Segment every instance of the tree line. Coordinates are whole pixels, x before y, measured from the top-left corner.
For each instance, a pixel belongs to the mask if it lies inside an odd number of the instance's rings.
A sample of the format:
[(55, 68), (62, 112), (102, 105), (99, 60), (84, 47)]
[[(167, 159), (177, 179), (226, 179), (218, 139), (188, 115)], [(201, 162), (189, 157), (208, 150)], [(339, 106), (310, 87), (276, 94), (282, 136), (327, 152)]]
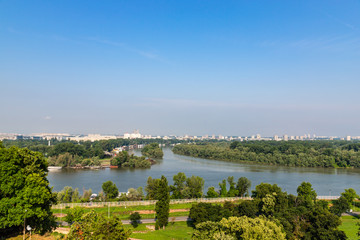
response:
[(323, 167), (327, 168), (346, 167), (360, 168), (360, 142), (336, 141), (323, 141), (317, 140), (315, 141), (249, 141), (245, 142), (235, 141), (231, 143), (221, 142), (223, 143), (208, 143), (182, 144), (176, 145), (173, 149), (173, 153), (189, 156), (202, 158), (228, 161), (235, 162), (253, 162), (272, 165), (280, 165), (300, 167)]
[(347, 239), (344, 232), (337, 229), (341, 224), (340, 216), (344, 212), (349, 210), (355, 198), (360, 198), (353, 189), (346, 189), (340, 198), (330, 207), (328, 201), (320, 200), (316, 200), (317, 195), (310, 183), (304, 182), (297, 188), (297, 195), (288, 194), (275, 184), (262, 183), (258, 185), (252, 193), (252, 200), (240, 201), (239, 203), (227, 202), (222, 205), (218, 204), (202, 203), (194, 204), (190, 210), (189, 216), (193, 221), (195, 228), (193, 239), (323, 239), (336, 240)]

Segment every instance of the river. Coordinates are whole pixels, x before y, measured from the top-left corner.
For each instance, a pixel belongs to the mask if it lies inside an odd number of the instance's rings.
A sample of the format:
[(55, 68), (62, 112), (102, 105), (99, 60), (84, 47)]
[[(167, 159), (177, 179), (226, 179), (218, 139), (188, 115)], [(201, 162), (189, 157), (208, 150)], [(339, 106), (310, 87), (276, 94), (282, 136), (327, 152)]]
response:
[[(234, 176), (235, 182), (240, 177), (246, 177), (252, 181), (252, 189), (262, 182), (277, 184), (285, 191), (289, 193), (295, 194), (298, 186), (304, 181), (310, 182), (319, 196), (339, 195), (346, 188), (353, 188), (360, 194), (360, 169), (336, 169), (314, 168), (307, 168), (276, 166), (272, 166), (255, 164), (243, 164), (197, 158), (184, 156), (173, 154), (170, 148), (164, 148), (164, 158), (154, 165), (149, 169), (108, 169), (110, 168), (96, 170), (80, 169), (65, 169), (49, 172), (48, 179), (54, 191), (59, 191), (66, 186), (71, 186), (74, 188), (79, 188), (80, 193), (85, 189), (91, 188), (94, 192), (99, 192), (103, 182), (110, 180), (116, 184), (120, 192), (126, 192), (128, 188), (136, 188), (140, 186), (145, 187), (146, 183), (148, 177), (159, 178), (163, 175), (172, 183), (172, 177), (179, 172), (183, 172), (189, 177), (192, 175), (203, 177), (205, 181), (205, 194), (209, 186), (214, 186), (219, 189), (218, 183), (229, 176)], [(135, 151), (135, 155), (140, 155), (140, 151)]]

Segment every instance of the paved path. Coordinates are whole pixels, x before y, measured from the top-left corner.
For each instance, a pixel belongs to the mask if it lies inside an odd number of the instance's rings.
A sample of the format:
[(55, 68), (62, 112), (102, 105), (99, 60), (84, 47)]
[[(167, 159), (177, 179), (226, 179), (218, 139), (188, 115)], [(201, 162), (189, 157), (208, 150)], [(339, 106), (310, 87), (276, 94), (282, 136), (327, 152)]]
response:
[[(177, 217), (169, 217), (169, 222), (178, 222), (189, 221), (193, 221), (187, 216), (179, 216)], [(151, 219), (143, 219), (138, 222), (141, 223), (146, 223), (144, 224), (150, 223), (154, 223), (157, 221), (153, 218)], [(129, 220), (122, 220), (122, 223), (125, 224), (131, 224), (131, 221)]]

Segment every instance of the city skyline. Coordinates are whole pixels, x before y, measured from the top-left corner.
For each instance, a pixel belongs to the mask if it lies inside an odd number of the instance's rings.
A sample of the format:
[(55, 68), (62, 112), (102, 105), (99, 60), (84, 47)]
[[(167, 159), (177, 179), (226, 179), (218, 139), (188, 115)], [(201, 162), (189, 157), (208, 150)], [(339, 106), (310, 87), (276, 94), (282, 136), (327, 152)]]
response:
[(257, 133), (265, 136), (300, 135), (311, 133), (327, 136), (360, 136), (360, 106), (357, 101), (360, 71), (360, 3), (356, 1), (279, 1), (275, 2), (241, 1), (217, 2), (189, 1), (173, 2), (161, 1), (99, 2), (77, 1), (41, 1), (5, 0), (0, 2), (0, 98), (3, 110), (0, 119), (0, 132), (11, 132), (27, 134), (38, 132), (99, 133), (125, 132), (137, 128), (149, 135), (237, 135), (250, 136)]

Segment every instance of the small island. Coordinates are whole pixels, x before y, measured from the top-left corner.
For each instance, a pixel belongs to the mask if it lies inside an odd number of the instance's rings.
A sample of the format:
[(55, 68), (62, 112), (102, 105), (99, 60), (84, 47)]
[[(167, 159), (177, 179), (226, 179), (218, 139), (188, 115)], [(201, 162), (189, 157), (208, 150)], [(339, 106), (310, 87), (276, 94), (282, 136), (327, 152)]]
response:
[(143, 156), (139, 157), (134, 155), (135, 154), (128, 155), (130, 154), (126, 151), (121, 151), (123, 152), (119, 152), (116, 157), (115, 157), (110, 161), (111, 167), (115, 167), (119, 168), (123, 167), (136, 168), (150, 168), (152, 164), (153, 164), (156, 162), (150, 159), (147, 159)]
[(151, 158), (155, 158), (159, 159), (163, 158), (163, 154), (164, 156), (162, 149), (160, 148), (158, 143), (152, 143), (147, 145), (141, 150), (142, 155)]

